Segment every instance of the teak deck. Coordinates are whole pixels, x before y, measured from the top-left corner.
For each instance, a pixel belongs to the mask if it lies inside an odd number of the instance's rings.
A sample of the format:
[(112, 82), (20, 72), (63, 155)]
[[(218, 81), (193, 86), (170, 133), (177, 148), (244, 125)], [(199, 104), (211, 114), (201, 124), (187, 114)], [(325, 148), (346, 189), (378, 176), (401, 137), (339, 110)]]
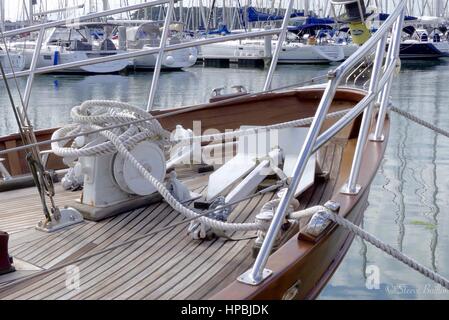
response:
[[(43, 217), (35, 188), (0, 193), (3, 209), (0, 213), (0, 229), (11, 233), (11, 252), (20, 271), (0, 277), (0, 299), (260, 299), (280, 299), (285, 297), (307, 299), (316, 297), (339, 265), (353, 239), (353, 234), (333, 224), (318, 238), (304, 240), (302, 231), (293, 228), (286, 233), (282, 246), (270, 256), (267, 266), (274, 274), (256, 287), (236, 282), (237, 277), (252, 266), (252, 247), (254, 232), (233, 234), (234, 241), (219, 238), (209, 241), (193, 241), (186, 233), (187, 224), (180, 225), (135, 242), (92, 257), (91, 254), (182, 221), (183, 217), (163, 202), (98, 222), (87, 222), (50, 235), (33, 230), (33, 226)], [(192, 122), (201, 119), (203, 130), (214, 128), (220, 130), (235, 129), (243, 125), (265, 125), (306, 118), (313, 116), (323, 93), (323, 88), (306, 88), (284, 92), (241, 97), (236, 100), (225, 100), (214, 103), (153, 113), (168, 131), (180, 124), (185, 128), (192, 128)], [(347, 126), (319, 151), (318, 160), (321, 168), (330, 173), (327, 180), (319, 179), (299, 197), (302, 208), (320, 205), (331, 199), (341, 204), (340, 214), (355, 223), (360, 223), (366, 206), (370, 186), (384, 153), (387, 139), (382, 143), (368, 141), (363, 154), (359, 183), (363, 190), (356, 196), (342, 195), (338, 191), (348, 177), (355, 149), (360, 121), (360, 116)], [(274, 197), (274, 192), (240, 203), (228, 221), (252, 222), (262, 206)], [(366, 95), (363, 91), (347, 88), (338, 90), (329, 112), (351, 108)], [(39, 271), (70, 263), (88, 256), (76, 264), (80, 272), (80, 291), (66, 288), (67, 275), (65, 267), (39, 276)], [(192, 190), (205, 193), (208, 176), (185, 168), (178, 171), (178, 175)], [(79, 193), (63, 192), (57, 185), (57, 204), (65, 205), (79, 197)], [(19, 137), (13, 135), (0, 140), (0, 150), (5, 148), (6, 142), (13, 140), (20, 146)], [(10, 171), (15, 163), (14, 157), (22, 155), (22, 151), (17, 154), (9, 154), (5, 165)], [(388, 138), (389, 122), (387, 118), (383, 134)], [(16, 282), (10, 281), (31, 274), (32, 278)], [(328, 128), (335, 120), (327, 120), (322, 130)], [(21, 166), (21, 174), (26, 173), (26, 168)]]
[[(76, 264), (80, 269), (80, 290), (67, 290), (65, 283), (67, 278), (65, 269), (51, 273), (43, 277), (38, 276), (8, 289), (1, 288), (13, 274), (0, 277), (0, 299), (198, 299), (210, 297), (219, 290), (236, 279), (237, 275), (249, 268), (253, 260), (251, 253), (252, 240), (231, 241), (220, 239), (209, 241), (194, 241), (186, 234), (186, 225), (181, 225), (171, 230), (159, 233), (148, 238)], [(32, 229), (38, 220), (42, 218), (37, 195), (33, 187), (23, 190), (0, 193), (0, 198), (4, 209), (1, 214), (0, 229), (11, 233), (11, 253), (14, 257), (42, 269), (50, 268), (61, 263), (74, 260), (97, 251), (171, 224), (181, 221), (182, 217), (165, 203), (156, 204), (145, 208), (132, 211), (97, 223), (88, 222), (54, 234), (44, 234)], [(318, 182), (302, 196), (302, 207), (312, 206), (326, 201), (333, 194), (343, 149), (342, 143), (333, 143), (322, 150), (321, 162), (324, 169), (331, 171), (331, 178), (325, 182)], [(262, 205), (272, 198), (274, 194), (270, 193), (241, 203), (235, 211), (232, 221), (252, 221)], [(204, 191), (207, 176), (202, 176), (188, 181), (188, 185), (198, 191)], [(79, 193), (59, 192), (58, 200), (60, 204), (78, 197)], [(247, 237), (255, 233), (239, 233), (232, 236), (238, 238)]]

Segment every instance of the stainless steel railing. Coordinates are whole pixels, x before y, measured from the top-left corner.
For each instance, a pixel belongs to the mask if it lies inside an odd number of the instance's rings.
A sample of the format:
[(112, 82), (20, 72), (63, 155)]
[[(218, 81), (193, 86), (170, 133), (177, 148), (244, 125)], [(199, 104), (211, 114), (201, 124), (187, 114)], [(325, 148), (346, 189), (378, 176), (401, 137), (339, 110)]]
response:
[[(326, 87), (304, 145), (298, 158), (289, 189), (283, 196), (274, 216), (261, 249), (252, 269), (239, 279), (247, 284), (258, 285), (271, 273), (265, 267), (286, 213), (288, 206), (301, 179), (309, 157), (363, 112), (363, 117), (358, 141), (349, 180), (342, 192), (350, 194), (356, 194), (360, 191), (357, 184), (363, 150), (368, 138), (374, 141), (382, 141), (382, 134), (385, 117), (388, 109), (391, 84), (399, 57), (400, 39), (405, 11), (405, 1), (401, 1), (394, 11), (367, 43), (361, 47), (347, 60), (334, 70), (329, 72)], [(99, 63), (139, 57), (151, 54), (158, 54), (158, 61), (151, 87), (148, 100), (148, 110), (152, 109), (152, 102), (157, 88), (162, 56), (165, 52), (186, 48), (253, 37), (260, 37), (278, 34), (279, 37), (264, 87), (264, 91), (270, 90), (272, 79), (282, 45), (285, 38), (294, 0), (289, 0), (288, 6), (281, 28), (237, 34), (233, 34), (216, 38), (208, 38), (170, 45), (166, 45), (167, 33), (164, 31), (159, 47), (152, 49), (120, 54), (63, 64), (55, 66), (36, 68), (36, 60), (39, 54), (41, 45), (37, 45), (30, 70), (7, 75), (8, 77), (29, 75), (25, 95), (28, 101), (31, 90), (34, 75), (51, 72), (68, 68), (90, 65)], [(319, 136), (324, 120), (340, 84), (353, 69), (375, 50), (375, 55), (368, 93), (354, 108), (323, 133)], [(3, 33), (6, 38), (29, 32), (39, 31), (38, 44), (46, 29), (75, 23), (158, 5), (168, 4), (168, 12), (172, 12), (176, 0), (157, 0), (149, 2), (106, 11), (74, 19), (57, 21), (29, 27)], [(375, 132), (369, 137), (368, 132), (371, 118), (376, 102), (380, 108)], [(169, 13), (165, 20), (164, 29), (168, 29), (171, 18)], [(391, 35), (386, 57), (384, 60), (389, 34)]]
[[(399, 60), (400, 40), (406, 5), (405, 1), (401, 1), (393, 12), (376, 33), (347, 60), (334, 70), (329, 72), (327, 84), (305, 142), (297, 161), (289, 188), (283, 195), (274, 216), (258, 255), (252, 268), (238, 278), (238, 280), (247, 284), (258, 285), (273, 272), (265, 268), (276, 238), (286, 215), (287, 210), (301, 179), (310, 156), (326, 143), (347, 125), (363, 112), (363, 117), (350, 175), (349, 179), (342, 192), (355, 196), (360, 190), (360, 186), (357, 185), (363, 150), (367, 142), (371, 118), (376, 103), (380, 104), (380, 109), (375, 132), (372, 137), (372, 141), (382, 141), (383, 126), (388, 106), (393, 73)], [(370, 86), (366, 96), (346, 115), (319, 136), (321, 128), (340, 83), (359, 63), (374, 51), (376, 50), (375, 57), (372, 67)], [(384, 57), (389, 35), (391, 39), (388, 47), (386, 61)]]

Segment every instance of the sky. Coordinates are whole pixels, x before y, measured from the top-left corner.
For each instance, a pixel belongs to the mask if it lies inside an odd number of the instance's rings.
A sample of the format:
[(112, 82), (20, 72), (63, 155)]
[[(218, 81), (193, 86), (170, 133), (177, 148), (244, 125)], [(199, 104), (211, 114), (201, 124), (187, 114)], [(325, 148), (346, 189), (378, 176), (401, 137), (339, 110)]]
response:
[[(22, 3), (24, 2), (28, 3), (29, 0), (4, 0), (6, 4), (6, 18), (14, 21), (17, 19), (18, 13), (22, 11)], [(240, 0), (240, 2), (243, 6), (246, 3), (250, 2), (254, 5), (259, 5), (264, 4), (268, 6), (271, 4), (271, 0)], [(64, 3), (66, 0), (43, 0), (41, 1), (48, 4), (47, 10), (55, 9), (58, 8), (58, 3), (60, 2)], [(86, 9), (88, 6), (89, 0), (67, 0), (69, 4), (68, 6), (70, 7), (77, 4), (81, 4), (85, 3)], [(109, 0), (110, 5), (112, 8), (120, 6), (120, 4), (125, 0)], [(305, 0), (294, 0), (295, 8), (302, 8)], [(198, 0), (183, 0), (184, 6), (185, 7), (192, 4), (192, 2), (198, 4)], [(228, 6), (237, 4), (237, 0), (225, 0)], [(277, 8), (280, 1), (284, 4), (283, 7), (285, 7), (287, 0), (279, 0), (275, 0), (275, 7)], [(133, 4), (143, 2), (143, 0), (128, 0), (129, 4)], [(316, 5), (326, 0), (307, 0), (311, 3), (316, 3)], [(211, 0), (201, 0), (206, 7), (210, 5)], [(102, 6), (102, 0), (92, 0), (98, 2), (101, 12)], [(216, 5), (221, 6), (224, 0), (218, 0)], [(39, 4), (41, 0), (37, 0)]]
[[(14, 21), (18, 18), (18, 12), (22, 12), (22, 3), (24, 2), (28, 3), (29, 0), (3, 0), (6, 4), (6, 19)], [(36, 0), (40, 3), (42, 2), (48, 4), (47, 10), (56, 9), (59, 3), (64, 3), (67, 1), (69, 7), (79, 4), (85, 4), (86, 10), (88, 7), (89, 0)], [(240, 0), (240, 3), (243, 5), (249, 2), (256, 6), (260, 6), (263, 4), (268, 7), (272, 0)], [(113, 8), (120, 6), (120, 4), (127, 1), (131, 4), (143, 2), (143, 0), (109, 0), (110, 6)], [(308, 0), (312, 8), (315, 8), (327, 0)], [(400, 0), (376, 0), (380, 3), (389, 3), (389, 10)], [(298, 9), (303, 8), (303, 4), (305, 0), (294, 0), (294, 7)], [(185, 8), (193, 3), (198, 4), (198, 0), (183, 0), (184, 6)], [(237, 4), (237, 0), (225, 0), (228, 6)], [(277, 8), (280, 1), (285, 5), (288, 0), (279, 0), (275, 0), (275, 8)], [(102, 9), (102, 0), (91, 0), (98, 3), (100, 12)], [(205, 7), (210, 5), (211, 0), (202, 0)], [(426, 0), (430, 4), (442, 0)], [(221, 6), (224, 0), (218, 0), (216, 5)], [(423, 0), (413, 0), (414, 4), (421, 1), (426, 2)], [(83, 12), (79, 12), (81, 15)]]
[[(7, 19), (15, 21), (17, 18), (19, 12), (21, 12), (23, 7), (22, 4), (24, 2), (28, 4), (28, 0), (4, 0), (5, 4), (5, 15)], [(65, 0), (43, 0), (42, 2), (47, 4), (47, 10), (57, 9), (59, 2), (65, 3)], [(79, 4), (85, 4), (87, 8), (89, 0), (68, 0), (69, 7)], [(111, 7), (118, 7), (121, 1), (119, 0), (109, 0)], [(130, 3), (140, 2), (140, 0), (129, 0)], [(102, 1), (98, 0), (99, 5), (101, 10), (101, 5)], [(42, 1), (41, 0), (37, 0), (38, 4)], [(38, 6), (34, 6), (38, 8)]]

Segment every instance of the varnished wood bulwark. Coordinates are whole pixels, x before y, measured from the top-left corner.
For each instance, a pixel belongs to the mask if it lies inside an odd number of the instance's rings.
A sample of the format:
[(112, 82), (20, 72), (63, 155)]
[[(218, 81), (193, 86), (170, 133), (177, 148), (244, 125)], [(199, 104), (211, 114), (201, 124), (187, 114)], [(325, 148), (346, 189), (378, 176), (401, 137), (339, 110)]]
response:
[[(81, 291), (70, 291), (65, 286), (65, 274), (61, 270), (42, 277), (37, 277), (13, 287), (4, 286), (0, 276), (0, 299), (251, 299), (281, 299), (290, 287), (297, 285), (298, 291), (295, 299), (311, 299), (316, 297), (338, 266), (354, 237), (340, 227), (332, 226), (318, 242), (303, 241), (297, 229), (270, 258), (267, 267), (274, 271), (273, 275), (259, 286), (249, 286), (236, 281), (237, 276), (252, 266), (254, 260), (251, 255), (251, 240), (233, 242), (220, 239), (209, 241), (194, 241), (186, 235), (185, 226), (179, 226), (173, 229), (103, 255), (79, 263), (81, 274)], [(163, 203), (126, 213), (97, 223), (88, 222), (50, 236), (29, 229), (41, 216), (35, 189), (27, 189), (16, 193), (0, 193), (0, 197), (8, 209), (0, 214), (0, 228), (11, 232), (12, 254), (17, 258), (44, 269), (75, 259), (139, 235), (182, 220), (179, 214)], [(254, 97), (245, 96), (233, 101), (222, 101), (194, 108), (155, 112), (164, 127), (171, 131), (178, 124), (191, 129), (193, 121), (201, 120), (203, 130), (213, 128), (221, 130), (238, 128), (242, 125), (265, 125), (313, 116), (323, 91), (319, 89), (302, 89), (288, 92), (267, 94)], [(302, 208), (323, 204), (328, 200), (333, 199), (341, 204), (340, 214), (357, 223), (361, 221), (367, 202), (369, 187), (384, 153), (386, 142), (380, 143), (369, 142), (365, 151), (359, 184), (363, 185), (363, 192), (357, 196), (343, 196), (338, 191), (348, 176), (354, 151), (359, 119), (352, 123), (330, 142), (320, 150), (319, 162), (323, 169), (330, 172), (330, 180), (318, 181), (299, 198)], [(230, 217), (230, 221), (253, 221), (261, 206), (275, 195), (270, 193), (241, 203)], [(363, 98), (364, 92), (352, 89), (342, 89), (337, 94), (330, 112), (350, 108)], [(187, 170), (179, 175), (191, 189), (205, 193), (207, 174), (199, 175)], [(75, 199), (79, 194), (59, 192), (58, 203)], [(41, 134), (40, 139), (46, 139), (51, 134), (51, 130)], [(232, 236), (248, 236), (254, 233), (241, 233)], [(389, 121), (383, 133), (388, 136)], [(0, 143), (15, 140), (3, 138)], [(325, 127), (331, 125), (333, 121), (327, 121)]]
[[(154, 111), (153, 115), (158, 116), (163, 127), (171, 131), (175, 129), (177, 124), (181, 124), (186, 128), (193, 129), (194, 122), (201, 122), (201, 130), (215, 129), (221, 131), (232, 129), (237, 129), (242, 125), (266, 125), (314, 116), (317, 104), (323, 93), (322, 89), (312, 89), (306, 90), (300, 89), (291, 91), (278, 93), (270, 93), (254, 96), (246, 96), (230, 101), (220, 101), (204, 105), (159, 111)], [(5, 165), (13, 176), (23, 175), (30, 172), (25, 159), (25, 150), (1, 155), (6, 159)], [(331, 108), (331, 112), (348, 108), (352, 106), (363, 98), (363, 93), (357, 90), (346, 89), (337, 93)], [(23, 145), (19, 134), (13, 134), (8, 136), (0, 137), (0, 151), (18, 147)], [(37, 142), (45, 141), (50, 139), (52, 134), (56, 129), (36, 130)], [(61, 169), (65, 166), (58, 157), (51, 154), (47, 167), (54, 170)], [(50, 144), (39, 147), (42, 151), (50, 149)]]
[[(26, 161), (26, 151), (19, 151), (15, 152), (9, 153), (1, 157), (6, 159), (5, 163), (4, 161), (5, 166), (12, 176), (19, 176), (29, 174), (29, 168)], [(0, 137), (0, 151), (11, 149), (18, 147), (23, 146), (21, 138), (19, 134), (11, 134), (11, 135)], [(55, 170), (62, 169), (65, 167), (60, 158), (50, 154), (48, 161), (48, 167)], [(37, 130), (36, 132), (37, 142), (48, 140), (51, 139), (52, 133), (56, 130), (54, 129)], [(50, 144), (45, 144), (47, 145), (40, 146), (40, 150), (47, 150), (51, 149)]]

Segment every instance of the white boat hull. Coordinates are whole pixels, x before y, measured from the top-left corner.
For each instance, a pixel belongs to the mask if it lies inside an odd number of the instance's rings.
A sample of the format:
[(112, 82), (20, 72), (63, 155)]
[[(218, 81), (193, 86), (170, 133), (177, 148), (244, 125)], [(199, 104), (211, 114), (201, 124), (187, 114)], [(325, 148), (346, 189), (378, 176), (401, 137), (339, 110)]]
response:
[[(86, 60), (105, 56), (106, 55), (114, 55), (120, 53), (119, 51), (106, 52), (84, 51), (68, 51), (62, 50), (58, 47), (47, 47), (42, 49), (37, 64), (38, 68), (51, 66)], [(116, 73), (121, 71), (127, 67), (129, 63), (128, 60), (119, 60), (117, 61), (105, 62), (92, 65), (70, 68), (55, 72), (70, 73), (88, 73), (97, 74)], [(22, 51), (25, 58), (25, 68), (29, 69), (31, 65), (34, 49), (26, 49)]]
[(296, 43), (283, 46), (282, 50), (279, 57), (279, 63), (325, 63), (338, 62), (344, 60), (344, 52), (342, 47), (334, 45), (309, 45), (297, 44)]
[(345, 44), (343, 45), (337, 45), (340, 46), (343, 48), (344, 55), (346, 60), (348, 58), (358, 50), (359, 46), (355, 44)]
[(7, 74), (9, 73), (23, 71), (25, 68), (25, 60), (24, 56), (20, 54), (12, 53), (9, 54), (9, 59), (7, 54), (3, 52), (0, 52), (0, 61), (2, 64), (4, 70)]
[[(192, 66), (196, 63), (198, 55), (197, 49), (193, 48), (187, 48), (173, 51), (165, 53), (162, 64), (162, 69), (178, 69), (187, 68)], [(131, 63), (136, 69), (154, 69), (156, 64), (157, 54), (151, 54), (144, 56), (133, 59)], [(140, 51), (137, 49), (128, 49), (129, 52)], [(153, 49), (148, 47), (147, 49)]]
[[(290, 43), (283, 45), (279, 58), (279, 63), (284, 64), (293, 63), (297, 64), (306, 63), (328, 63), (342, 61), (344, 58), (344, 52), (342, 46), (332, 45), (308, 45), (296, 43)], [(250, 40), (246, 41), (231, 41), (224, 43), (220, 43), (203, 46), (201, 48), (199, 56), (204, 59), (265, 59), (269, 58), (273, 52), (267, 54), (264, 41), (259, 41)], [(277, 43), (273, 41), (271, 47), (273, 51)]]

